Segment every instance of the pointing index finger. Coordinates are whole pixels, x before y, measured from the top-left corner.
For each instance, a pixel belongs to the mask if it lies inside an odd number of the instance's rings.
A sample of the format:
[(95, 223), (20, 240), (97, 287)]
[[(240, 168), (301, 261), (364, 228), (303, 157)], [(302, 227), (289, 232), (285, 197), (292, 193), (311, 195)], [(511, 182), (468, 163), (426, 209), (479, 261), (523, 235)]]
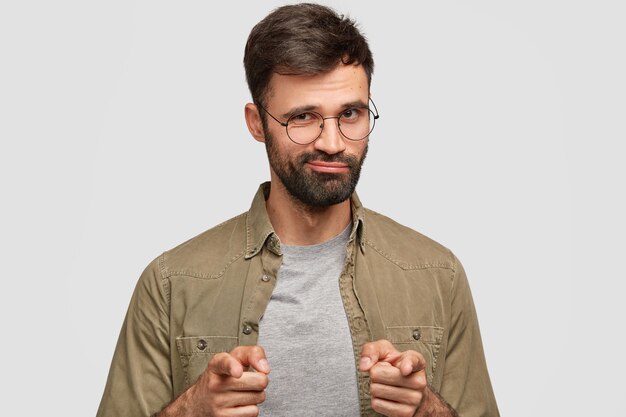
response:
[(387, 340), (382, 339), (374, 342), (366, 343), (363, 347), (360, 361), (359, 362), (359, 370), (364, 372), (369, 371), (378, 361), (383, 361), (392, 363), (393, 361), (397, 360), (401, 353)]
[(420, 371), (425, 369), (426, 365), (425, 359), (422, 355), (415, 351), (409, 350), (402, 353), (399, 358), (391, 363), (398, 368), (403, 376), (407, 376), (412, 373)]
[(231, 351), (231, 355), (238, 360), (241, 365), (245, 367), (251, 366), (257, 371), (267, 374), (271, 371), (263, 348), (259, 346), (239, 346)]
[(224, 352), (215, 355), (209, 363), (207, 367), (209, 371), (219, 375), (227, 376), (231, 376), (237, 378), (241, 377), (244, 370), (242, 365), (238, 359), (234, 358), (231, 354)]

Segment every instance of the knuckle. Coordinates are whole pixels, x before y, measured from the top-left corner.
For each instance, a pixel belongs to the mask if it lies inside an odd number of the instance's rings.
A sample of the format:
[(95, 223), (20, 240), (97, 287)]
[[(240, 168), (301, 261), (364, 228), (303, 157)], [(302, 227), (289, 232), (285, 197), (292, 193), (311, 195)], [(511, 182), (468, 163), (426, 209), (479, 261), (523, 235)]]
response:
[(418, 407), (421, 403), (423, 398), (423, 396), (422, 392), (418, 391), (415, 391), (412, 399), (412, 403)]
[(218, 395), (213, 398), (213, 402), (214, 404), (218, 409), (219, 410), (224, 407), (225, 403), (225, 398), (222, 396)]
[(251, 347), (250, 346), (251, 353), (257, 355), (265, 355), (265, 351), (264, 350), (261, 346), (256, 345)]
[(247, 347), (245, 346), (237, 346), (231, 350), (230, 353), (230, 354), (234, 356), (239, 353)]
[(426, 367), (428, 363), (425, 358), (421, 353), (413, 351), (412, 354), (413, 356), (420, 366), (420, 367), (424, 368)]
[(388, 340), (386, 339), (380, 339), (378, 342), (383, 346), (387, 348), (394, 348), (393, 344)]
[(424, 389), (427, 385), (427, 380), (426, 373), (423, 371), (416, 373), (415, 380), (416, 388), (420, 389)]
[(261, 378), (260, 385), (262, 389), (266, 389), (269, 384), (269, 380), (268, 376), (264, 374), (260, 374), (261, 376)]
[(230, 356), (229, 354), (224, 352), (221, 352), (216, 354), (210, 359), (208, 368), (209, 367), (214, 367), (219, 365), (220, 364), (225, 362)]
[(385, 378), (389, 378), (393, 376), (394, 368), (388, 364), (384, 362), (380, 362), (373, 366), (369, 371), (370, 379), (375, 382), (383, 381)]
[(221, 353), (217, 353), (210, 359), (209, 364), (213, 364), (218, 362), (224, 358), (225, 354), (224, 352), (219, 352)]
[(370, 369), (369, 374), (370, 379), (372, 382), (376, 382), (380, 380), (382, 371), (381, 372), (381, 367), (375, 365), (375, 366)]
[(403, 410), (399, 412), (399, 417), (413, 417), (414, 414), (416, 410), (411, 408), (404, 408)]
[(382, 414), (384, 410), (382, 401), (377, 398), (372, 398), (371, 401), (371, 405), (372, 409), (378, 413), (380, 413)]
[(369, 343), (371, 350), (380, 351), (388, 350), (386, 349), (392, 344), (385, 339), (379, 339), (377, 340)]
[(372, 383), (370, 386), (370, 394), (374, 397), (379, 397), (382, 393), (383, 389), (381, 385), (381, 384), (376, 383)]
[(207, 386), (209, 392), (217, 392), (220, 390), (221, 386), (221, 381), (217, 378), (213, 377), (208, 379)]

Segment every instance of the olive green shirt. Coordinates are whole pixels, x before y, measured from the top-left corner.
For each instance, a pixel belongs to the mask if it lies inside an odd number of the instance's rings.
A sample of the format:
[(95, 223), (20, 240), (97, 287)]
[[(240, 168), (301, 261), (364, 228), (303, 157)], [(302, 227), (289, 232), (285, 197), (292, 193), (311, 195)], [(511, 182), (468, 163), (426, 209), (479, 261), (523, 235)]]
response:
[[(97, 417), (149, 416), (158, 412), (195, 382), (215, 353), (231, 350), (238, 345), (256, 345), (258, 337), (259, 322), (271, 297), (282, 256), (280, 242), (268, 218), (265, 202), (270, 187), (268, 182), (259, 188), (249, 211), (223, 223), (161, 255), (148, 266), (138, 281), (119, 338)], [(414, 350), (421, 353), (428, 363), (426, 370), (428, 382), (462, 417), (499, 416), (486, 366), (477, 319), (468, 283), (461, 264), (449, 250), (424, 236), (384, 216), (364, 208), (355, 193), (351, 199), (353, 224), (348, 243), (346, 263), (339, 279), (340, 290), (352, 336), (354, 359), (358, 363), (363, 343), (386, 338), (400, 350)], [(377, 416), (370, 405), (368, 373), (359, 373), (357, 377), (361, 416)]]

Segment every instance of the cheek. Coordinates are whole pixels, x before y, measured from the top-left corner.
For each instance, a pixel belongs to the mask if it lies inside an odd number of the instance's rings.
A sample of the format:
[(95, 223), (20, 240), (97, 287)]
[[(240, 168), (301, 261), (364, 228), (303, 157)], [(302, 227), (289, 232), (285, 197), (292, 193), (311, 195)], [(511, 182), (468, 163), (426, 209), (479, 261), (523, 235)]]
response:
[(294, 166), (299, 161), (302, 150), (294, 146), (290, 143), (284, 143), (279, 139), (277, 140), (272, 137), (266, 144), (269, 156), (274, 164), (278, 164), (284, 167), (288, 166)]
[(352, 154), (362, 159), (367, 152), (368, 146), (368, 139), (365, 139), (365, 140), (357, 142), (351, 142), (351, 143), (347, 145), (347, 150)]

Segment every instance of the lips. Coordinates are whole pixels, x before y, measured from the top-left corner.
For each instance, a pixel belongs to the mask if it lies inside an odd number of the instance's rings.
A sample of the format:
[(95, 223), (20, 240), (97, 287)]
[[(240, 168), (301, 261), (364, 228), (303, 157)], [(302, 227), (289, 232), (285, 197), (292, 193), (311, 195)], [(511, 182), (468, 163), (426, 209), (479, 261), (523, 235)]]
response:
[(349, 171), (349, 165), (345, 163), (341, 162), (333, 162), (317, 161), (308, 161), (307, 164), (312, 170), (317, 172), (336, 173), (341, 173)]

